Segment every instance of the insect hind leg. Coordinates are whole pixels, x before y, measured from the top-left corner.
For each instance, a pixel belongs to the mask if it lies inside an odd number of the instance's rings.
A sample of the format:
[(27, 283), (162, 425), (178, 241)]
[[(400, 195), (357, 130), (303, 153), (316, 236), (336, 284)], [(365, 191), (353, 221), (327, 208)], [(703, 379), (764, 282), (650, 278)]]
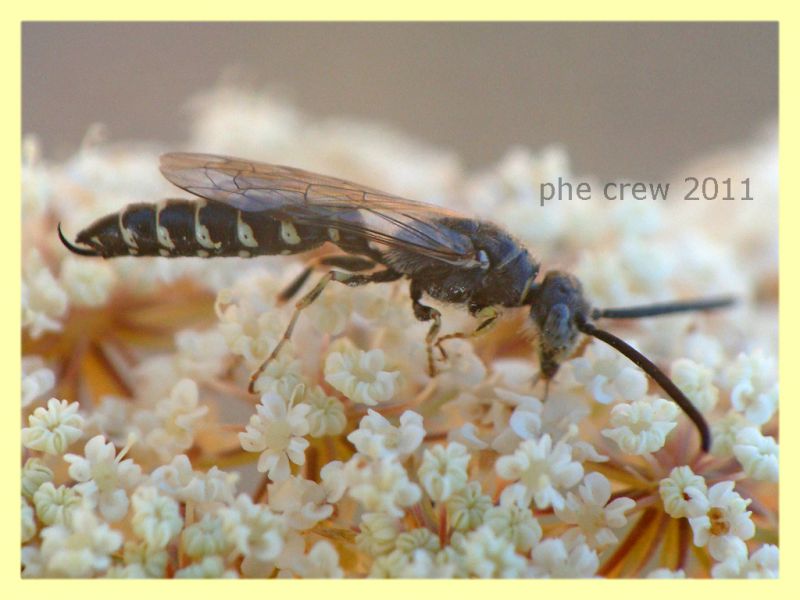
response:
[(267, 367), (279, 354), (284, 345), (291, 337), (293, 330), (301, 312), (315, 301), (321, 294), (328, 283), (335, 281), (354, 287), (369, 283), (388, 282), (399, 279), (403, 275), (389, 268), (375, 273), (363, 275), (332, 270), (325, 274), (311, 290), (296, 303), (294, 311), (285, 332), (271, 353), (251, 376), (248, 388), (250, 393), (256, 393), (255, 386), (256, 382)]
[(285, 303), (296, 295), (308, 279), (314, 269), (320, 266), (328, 266), (341, 268), (351, 272), (365, 271), (373, 268), (377, 265), (373, 260), (360, 256), (338, 255), (333, 255), (320, 258), (316, 258), (309, 261), (301, 273), (278, 295), (278, 300), (279, 304)]

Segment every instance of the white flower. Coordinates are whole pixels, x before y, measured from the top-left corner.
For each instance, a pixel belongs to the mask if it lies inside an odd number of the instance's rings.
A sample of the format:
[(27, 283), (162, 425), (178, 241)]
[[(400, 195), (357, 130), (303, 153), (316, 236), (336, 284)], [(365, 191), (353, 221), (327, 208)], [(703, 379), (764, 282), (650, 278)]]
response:
[(347, 486), (347, 478), (344, 469), (344, 464), (340, 461), (332, 461), (323, 466), (320, 472), (320, 477), (326, 496), (326, 500), (331, 503), (335, 503), (339, 501), (345, 493)]
[(268, 356), (282, 334), (283, 320), (275, 307), (275, 300), (280, 291), (280, 282), (267, 273), (260, 273), (238, 279), (233, 288), (221, 290), (218, 294), (215, 305), (215, 310), (220, 321), (218, 329), (225, 338), (229, 349), (232, 353), (243, 356), (250, 367), (255, 366)]
[(681, 358), (672, 363), (670, 374), (672, 380), (678, 387), (690, 400), (697, 409), (705, 413), (710, 412), (716, 404), (718, 396), (718, 390), (713, 384), (714, 373), (709, 367), (686, 358)]
[(383, 351), (379, 349), (375, 349), (365, 352), (351, 346), (346, 346), (342, 352), (332, 352), (327, 355), (324, 368), (325, 380), (332, 386), (348, 398), (354, 402), (370, 406), (389, 401), (394, 395), (398, 385), (399, 371), (384, 371), (385, 359)]
[(29, 541), (36, 535), (37, 529), (36, 521), (34, 511), (33, 509), (24, 497), (21, 497), (21, 543), (23, 544)]
[(733, 450), (734, 455), (742, 466), (746, 475), (757, 480), (778, 482), (778, 454), (779, 448), (773, 437), (765, 436), (754, 427), (746, 427), (739, 430)]
[(334, 546), (326, 540), (322, 540), (315, 544), (306, 556), (298, 570), (304, 578), (341, 578), (345, 575), (339, 564), (339, 556)]
[(96, 261), (79, 259), (68, 255), (61, 263), (60, 274), (60, 281), (70, 300), (77, 306), (96, 307), (101, 306), (106, 303), (114, 286), (116, 277), (114, 271), (109, 264), (104, 261)]
[(302, 373), (302, 362), (292, 354), (291, 342), (288, 342), (285, 347), (277, 357), (269, 363), (254, 384), (254, 390), (261, 395), (273, 392), (278, 394), (288, 401), (298, 384), (304, 384), (307, 388), (309, 383)]
[[(510, 426), (510, 420), (514, 411), (518, 409), (539, 415), (542, 411), (542, 403), (533, 396), (521, 394), (487, 383), (488, 390), (484, 394), (482, 389), (464, 391), (461, 387), (458, 397), (444, 406), (444, 410), (455, 420), (461, 421), (466, 420), (467, 424), (456, 430), (452, 430), (448, 436), (448, 441), (457, 441), (468, 447), (482, 449), (491, 444), (491, 448), (501, 453), (512, 453), (521, 439)], [(492, 428), (486, 436), (476, 428)]]
[(368, 414), (361, 419), (358, 429), (350, 433), (347, 438), (356, 448), (359, 453), (374, 459), (395, 455), (401, 457), (407, 456), (414, 452), (423, 441), (425, 434), (422, 416), (412, 411), (405, 411), (400, 418), (400, 425), (396, 428), (384, 417), (373, 409), (368, 409)]
[[(168, 549), (152, 546), (143, 541), (135, 541), (131, 540), (125, 542), (123, 550), (123, 558), (128, 569), (128, 575), (145, 577), (162, 578), (166, 577), (166, 570), (170, 557)], [(135, 575), (137, 571), (142, 573), (142, 575)]]
[(359, 532), (356, 537), (357, 548), (366, 554), (373, 556), (378, 556), (390, 553), (395, 547), (395, 542), (398, 535), (398, 521), (396, 517), (383, 513), (364, 513), (359, 524)]
[[(619, 306), (643, 304), (657, 294), (661, 293), (676, 264), (676, 256), (670, 245), (655, 240), (645, 239), (640, 236), (632, 237), (623, 236), (618, 238), (611, 252), (607, 246), (602, 248), (607, 251), (585, 252), (573, 271), (583, 284), (585, 294), (602, 306)], [(629, 220), (637, 211), (626, 210), (624, 213)]]
[(198, 380), (209, 379), (219, 375), (226, 365), (224, 360), (228, 355), (228, 348), (223, 335), (217, 329), (211, 329), (204, 331), (196, 331), (187, 329), (179, 332), (175, 335), (175, 342), (176, 350), (175, 359), (177, 370), (182, 376)]
[(387, 554), (376, 557), (371, 566), (368, 578), (401, 578), (405, 577), (408, 571), (410, 563), (410, 557), (399, 550), (395, 550)]
[[(178, 370), (174, 354), (154, 354), (145, 358), (133, 368), (133, 377), (136, 382), (135, 395), (140, 401), (136, 407), (130, 406), (126, 412), (130, 412), (134, 425), (138, 425), (143, 431), (147, 431), (158, 426), (154, 412), (158, 402), (169, 396), (175, 386), (181, 379), (181, 374)], [(146, 424), (137, 423), (140, 414), (146, 412)], [(133, 404), (126, 401), (127, 405)]]
[(23, 578), (37, 578), (43, 576), (45, 567), (41, 554), (40, 548), (31, 544), (29, 544), (22, 547), (20, 552), (21, 574)]
[(70, 520), (76, 509), (85, 507), (85, 500), (77, 490), (63, 485), (57, 488), (49, 481), (42, 484), (33, 495), (33, 500), (39, 520), (46, 525), (61, 524), (70, 526)]
[(768, 422), (777, 409), (778, 401), (778, 388), (775, 359), (767, 356), (759, 349), (748, 355), (743, 353), (738, 356), (735, 364), (728, 369), (725, 374), (725, 381), (731, 392), (731, 404), (733, 408), (742, 413), (751, 424), (760, 425)]
[(484, 522), (484, 515), (492, 506), (491, 498), (487, 495), (483, 494), (480, 483), (476, 481), (471, 481), (464, 487), (452, 495), (446, 502), (447, 506), (448, 522), (451, 527), (458, 531), (468, 531), (476, 528)]
[(673, 402), (660, 398), (636, 401), (630, 404), (620, 404), (613, 407), (610, 419), (613, 428), (602, 430), (601, 434), (616, 442), (620, 449), (624, 452), (638, 455), (657, 451), (663, 447), (667, 436), (677, 425), (676, 419), (680, 410)]
[(121, 533), (111, 529), (108, 524), (99, 520), (90, 509), (76, 510), (70, 526), (59, 524), (42, 529), (41, 560), (44, 565), (45, 575), (49, 577), (66, 577), (83, 578), (105, 572), (111, 563), (111, 555), (121, 546), (123, 538)]
[(326, 503), (326, 492), (323, 486), (315, 482), (299, 477), (292, 476), (287, 479), (268, 485), (268, 495), (270, 508), (277, 513), (282, 514), (288, 526), (294, 529), (301, 530), (311, 529), (317, 523), (331, 516), (334, 507)]
[(742, 570), (742, 576), (749, 578), (779, 578), (779, 548), (771, 544), (764, 544), (756, 551), (751, 556)]
[(599, 473), (593, 472), (586, 475), (583, 484), (578, 488), (579, 497), (569, 491), (564, 508), (555, 510), (556, 516), (563, 521), (577, 526), (585, 537), (589, 546), (602, 550), (615, 543), (619, 540), (612, 530), (624, 527), (627, 522), (625, 512), (632, 509), (636, 504), (634, 500), (626, 497), (621, 497), (609, 502), (611, 495), (611, 485), (607, 478)]
[(516, 435), (523, 440), (528, 439), (532, 439), (540, 434), (542, 424), (539, 410), (531, 410), (530, 405), (523, 405), (516, 408), (512, 414), (509, 421), (509, 425)]
[(700, 331), (695, 331), (684, 336), (683, 343), (683, 350), (678, 353), (685, 356), (699, 364), (700, 363), (710, 368), (715, 369), (720, 366), (725, 358), (724, 350), (720, 341), (715, 337), (706, 334)]
[(504, 490), (504, 494), (515, 494), (521, 492), (526, 506), (532, 499), (540, 510), (548, 507), (563, 508), (564, 498), (560, 490), (569, 488), (578, 483), (583, 475), (583, 466), (571, 459), (571, 446), (562, 440), (553, 445), (549, 433), (536, 440), (526, 440), (521, 443), (513, 455), (503, 456), (497, 460), (495, 467), (499, 477), (510, 480), (519, 480), (518, 484), (510, 486)]
[(599, 454), (592, 444), (584, 440), (578, 440), (571, 441), (573, 452), (573, 457), (579, 462), (596, 462), (598, 463), (610, 461), (608, 456)]
[(714, 558), (719, 562), (712, 567), (711, 572), (713, 578), (731, 578), (738, 577), (741, 570), (748, 558), (748, 548), (744, 541), (731, 535), (724, 546), (720, 549), (718, 549)]
[(122, 519), (127, 512), (129, 504), (127, 492), (136, 486), (142, 477), (140, 467), (130, 459), (123, 460), (127, 447), (117, 455), (113, 444), (105, 442), (103, 436), (94, 436), (85, 446), (83, 456), (68, 453), (63, 459), (70, 464), (69, 475), (74, 480), (80, 482), (76, 487), (91, 501), (98, 503), (100, 512), (105, 519), (112, 522)]
[[(515, 408), (508, 422), (508, 428), (502, 432), (492, 441), (491, 448), (502, 454), (509, 454), (515, 450), (521, 440), (537, 438), (541, 434), (542, 424), (541, 414), (542, 407), (538, 399), (531, 398), (526, 402), (522, 403)], [(497, 392), (502, 392), (498, 388)], [(504, 393), (509, 394), (503, 390)]]
[(315, 328), (320, 332), (335, 336), (343, 332), (353, 313), (353, 304), (354, 300), (352, 290), (341, 286), (327, 286), (324, 293), (310, 306), (307, 315)]
[(534, 577), (569, 578), (581, 578), (592, 577), (596, 572), (599, 565), (598, 554), (586, 544), (584, 537), (573, 529), (559, 538), (550, 538), (543, 540), (532, 549), (533, 573)]
[(224, 560), (218, 556), (204, 556), (200, 562), (194, 563), (186, 567), (175, 572), (175, 578), (182, 579), (190, 578), (191, 579), (208, 579), (231, 578), (237, 578), (238, 576), (235, 570), (226, 570), (226, 566)]
[(195, 559), (210, 556), (226, 554), (230, 551), (229, 541), (224, 536), (222, 519), (218, 516), (206, 512), (201, 520), (185, 528), (181, 533), (181, 544), (184, 552), (189, 556)]
[[(404, 553), (398, 549), (387, 556), (380, 557), (374, 562), (369, 577), (375, 577), (422, 578), (429, 579), (440, 578), (467, 577), (468, 573), (463, 560), (450, 546), (436, 553), (422, 549), (417, 549), (410, 553)], [(384, 574), (379, 574), (383, 565)]]
[(61, 327), (60, 318), (66, 313), (68, 305), (68, 297), (48, 268), (44, 263), (38, 251), (34, 249), (23, 262), (22, 273), (22, 315), (21, 319), (22, 327), (28, 329), (30, 336), (35, 339), (49, 331), (59, 331)]
[(27, 407), (54, 387), (55, 383), (55, 374), (48, 368), (43, 367), (40, 357), (22, 357), (22, 366), (21, 403), (23, 408)]
[(72, 443), (78, 440), (82, 436), (84, 421), (83, 417), (78, 414), (79, 404), (52, 398), (48, 400), (47, 407), (37, 407), (28, 418), (29, 427), (22, 429), (21, 436), (22, 444), (29, 449), (36, 450), (55, 455), (63, 454)]
[(195, 433), (210, 408), (199, 405), (197, 384), (192, 379), (182, 379), (174, 385), (168, 397), (160, 401), (156, 406), (154, 411), (158, 426), (146, 433), (144, 442), (156, 452), (162, 460), (166, 460), (183, 451), (187, 450), (193, 445)]
[(21, 492), (24, 497), (31, 499), (40, 486), (44, 483), (53, 480), (54, 474), (39, 458), (29, 458), (25, 463), (22, 469), (21, 476)]
[(457, 442), (451, 442), (447, 446), (437, 445), (424, 451), (422, 462), (417, 472), (419, 480), (430, 497), (436, 502), (444, 502), (466, 485), (468, 476), (466, 471), (470, 456), (466, 448)]
[(572, 180), (568, 155), (563, 147), (552, 145), (536, 153), (526, 147), (514, 146), (506, 151), (499, 162), (489, 171), (473, 178), (468, 185), (468, 199), (475, 204), (476, 210), (487, 208), (496, 211), (498, 220), (503, 222), (522, 238), (533, 243), (542, 243), (558, 239), (563, 233), (567, 221), (560, 210), (539, 210), (535, 212), (536, 218), (521, 219), (519, 214), (526, 214), (530, 206), (540, 207), (541, 182), (555, 181), (558, 176)]
[(102, 402), (94, 406), (92, 411), (86, 415), (85, 435), (90, 436), (101, 434), (117, 446), (124, 446), (131, 435), (141, 437), (142, 429), (135, 424), (136, 414), (139, 409), (136, 404), (127, 400), (110, 396), (102, 396)]
[(506, 536), (498, 535), (490, 526), (484, 525), (468, 534), (463, 542), (466, 565), (470, 573), (482, 578), (510, 578), (527, 576), (527, 564), (525, 558), (515, 552), (514, 546)]
[(397, 536), (395, 545), (396, 549), (406, 554), (411, 555), (417, 550), (425, 550), (434, 553), (440, 549), (440, 545), (439, 538), (428, 529), (423, 527), (404, 532)]
[[(112, 564), (105, 573), (105, 577), (109, 579), (144, 579), (148, 577), (148, 573), (141, 564), (135, 563), (128, 565)], [(154, 575), (154, 577), (160, 577), (158, 575)], [(160, 576), (163, 577), (163, 572)]]
[(318, 385), (313, 392), (307, 393), (305, 401), (311, 408), (307, 417), (309, 424), (309, 433), (312, 437), (333, 436), (338, 435), (343, 432), (347, 421), (342, 402), (336, 397), (326, 395)]
[(686, 577), (685, 573), (681, 568), (675, 571), (665, 568), (658, 568), (648, 573), (647, 578), (650, 579), (682, 579)]
[(735, 542), (735, 537), (745, 541), (755, 535), (755, 527), (750, 517), (751, 512), (746, 509), (751, 500), (744, 500), (734, 489), (734, 483), (730, 481), (722, 481), (711, 487), (708, 493), (708, 511), (704, 516), (693, 517), (689, 519), (694, 535), (694, 543), (698, 546), (704, 546), (708, 544), (710, 554), (718, 560), (724, 560), (730, 544)]
[(542, 538), (542, 528), (527, 506), (522, 506), (516, 502), (510, 501), (507, 496), (499, 506), (489, 508), (484, 515), (484, 524), (491, 528), (496, 534), (509, 540), (518, 552), (526, 553)]
[(156, 487), (149, 486), (141, 486), (132, 494), (133, 512), (131, 522), (133, 531), (152, 548), (165, 548), (183, 527), (183, 521), (178, 503), (172, 497), (160, 495)]
[(362, 505), (365, 510), (372, 512), (384, 512), (393, 516), (400, 517), (404, 514), (402, 509), (415, 503), (421, 498), (421, 490), (417, 485), (409, 481), (407, 472), (400, 464), (391, 459), (383, 459), (379, 461), (365, 461), (356, 454), (345, 466), (349, 488), (349, 495)]
[(231, 506), (220, 509), (219, 514), (223, 523), (223, 530), (226, 540), (235, 548), (237, 552), (247, 557), (252, 557), (259, 561), (271, 561), (277, 558), (283, 549), (286, 525), (282, 517), (276, 515), (268, 506), (261, 504), (254, 504), (251, 498), (245, 494), (240, 494)]
[(305, 462), (305, 451), (310, 443), (303, 437), (309, 433), (309, 424), (306, 417), (310, 410), (310, 406), (306, 404), (294, 404), (296, 398), (304, 393), (302, 385), (298, 385), (291, 399), (288, 403), (277, 393), (268, 393), (261, 396), (260, 404), (256, 408), (258, 414), (251, 416), (245, 432), (239, 434), (239, 439), (243, 449), (250, 452), (259, 452), (258, 472), (267, 472), (272, 481), (286, 480), (290, 475), (289, 461), (302, 466)]
[(22, 218), (24, 224), (28, 219), (38, 218), (45, 212), (53, 195), (53, 179), (50, 174), (51, 169), (41, 160), (41, 149), (39, 140), (35, 135), (25, 134), (22, 139), (21, 190)]
[(728, 458), (733, 456), (733, 448), (736, 443), (737, 435), (740, 430), (749, 425), (744, 416), (734, 410), (730, 410), (726, 415), (721, 418), (717, 419), (711, 424), (712, 442), (711, 452), (715, 457), (724, 458)]
[(473, 388), (481, 384), (486, 377), (487, 369), (480, 357), (476, 354), (474, 346), (467, 340), (453, 339), (448, 341), (446, 346), (448, 357), (447, 361), (440, 366), (440, 372), (437, 377), (437, 382), (441, 390), (460, 390)]
[(648, 386), (647, 378), (643, 372), (612, 348), (599, 341), (593, 341), (586, 349), (582, 356), (566, 362), (564, 366), (572, 375), (578, 383), (582, 384), (597, 402), (608, 404), (618, 399), (628, 402), (639, 400), (646, 394)]
[(661, 480), (659, 484), (659, 492), (664, 506), (665, 512), (674, 518), (691, 517), (697, 517), (705, 514), (708, 509), (707, 486), (704, 478), (693, 473), (689, 466), (680, 466), (672, 469), (669, 476)]
[(225, 472), (214, 466), (206, 473), (199, 473), (194, 471), (187, 455), (178, 455), (167, 465), (163, 465), (155, 469), (151, 474), (150, 479), (151, 483), (157, 485), (161, 491), (171, 495), (181, 502), (193, 502), (198, 504), (219, 503), (229, 504), (233, 502), (238, 474)]
[(459, 427), (452, 429), (448, 432), (447, 439), (448, 442), (457, 442), (472, 450), (482, 450), (488, 448), (489, 444), (479, 437), (477, 427), (472, 423), (466, 423)]

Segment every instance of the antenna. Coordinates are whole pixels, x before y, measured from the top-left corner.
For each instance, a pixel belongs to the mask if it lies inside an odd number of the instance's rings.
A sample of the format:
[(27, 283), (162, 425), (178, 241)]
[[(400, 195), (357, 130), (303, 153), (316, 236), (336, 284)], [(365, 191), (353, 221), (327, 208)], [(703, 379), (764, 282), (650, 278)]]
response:
[(712, 298), (701, 300), (693, 300), (681, 302), (671, 302), (633, 307), (598, 309), (593, 309), (591, 313), (592, 319), (607, 318), (618, 319), (639, 318), (702, 310), (710, 310), (727, 307), (735, 303), (736, 299), (730, 295), (724, 297)]
[[(675, 401), (696, 426), (700, 434), (701, 440), (701, 447), (704, 452), (708, 452), (711, 444), (711, 437), (708, 425), (704, 417), (672, 380), (651, 361), (625, 341), (610, 333), (597, 327), (583, 319), (578, 319), (577, 324), (579, 331), (597, 338), (611, 346), (625, 356), (642, 369)], [(667, 306), (671, 305), (654, 305), (650, 307), (641, 307), (644, 309)], [(618, 310), (637, 310), (635, 309), (614, 309)], [(662, 312), (655, 314), (666, 314)]]

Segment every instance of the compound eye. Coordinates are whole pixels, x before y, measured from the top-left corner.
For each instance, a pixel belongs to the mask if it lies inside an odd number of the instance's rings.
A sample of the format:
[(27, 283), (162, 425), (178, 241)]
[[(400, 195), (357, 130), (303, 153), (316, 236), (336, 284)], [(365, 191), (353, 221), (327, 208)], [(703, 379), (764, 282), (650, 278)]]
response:
[(477, 254), (477, 259), (481, 266), (482, 270), (488, 270), (490, 266), (489, 258), (484, 249), (480, 249)]
[(552, 340), (560, 344), (569, 339), (571, 331), (570, 322), (570, 312), (567, 306), (563, 302), (553, 306), (548, 313), (543, 326), (543, 332)]

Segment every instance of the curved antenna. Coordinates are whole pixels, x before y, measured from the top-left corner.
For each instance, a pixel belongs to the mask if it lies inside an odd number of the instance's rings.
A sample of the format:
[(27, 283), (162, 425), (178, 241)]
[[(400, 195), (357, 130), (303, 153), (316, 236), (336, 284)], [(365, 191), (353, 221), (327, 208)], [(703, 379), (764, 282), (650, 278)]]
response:
[(605, 318), (620, 319), (656, 316), (700, 310), (710, 310), (727, 307), (735, 303), (737, 298), (729, 296), (715, 298), (654, 304), (636, 307), (593, 309), (590, 316), (594, 319)]
[(78, 247), (72, 244), (64, 235), (61, 228), (61, 224), (59, 221), (57, 229), (59, 237), (64, 246), (72, 252), (79, 255), (86, 256), (100, 256), (99, 252), (92, 250)]
[(662, 371), (650, 360), (623, 340), (604, 330), (599, 329), (587, 321), (577, 323), (578, 329), (584, 333), (597, 338), (611, 346), (625, 356), (642, 369), (675, 401), (695, 425), (701, 436), (701, 447), (704, 452), (708, 452), (711, 444), (711, 435), (707, 422), (701, 413), (667, 375)]

